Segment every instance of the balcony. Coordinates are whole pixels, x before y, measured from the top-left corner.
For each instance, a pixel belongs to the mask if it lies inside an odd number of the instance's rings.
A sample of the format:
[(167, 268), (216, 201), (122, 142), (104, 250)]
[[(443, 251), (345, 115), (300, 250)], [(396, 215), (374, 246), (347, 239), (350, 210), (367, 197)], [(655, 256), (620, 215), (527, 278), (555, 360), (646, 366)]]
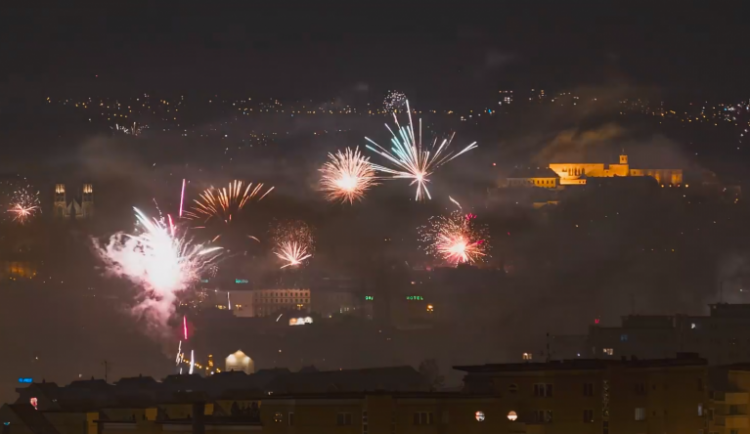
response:
[(744, 414), (735, 414), (731, 415), (715, 415), (713, 419), (713, 425), (719, 427), (724, 427), (728, 429), (735, 429), (746, 428), (750, 427), (748, 415)]

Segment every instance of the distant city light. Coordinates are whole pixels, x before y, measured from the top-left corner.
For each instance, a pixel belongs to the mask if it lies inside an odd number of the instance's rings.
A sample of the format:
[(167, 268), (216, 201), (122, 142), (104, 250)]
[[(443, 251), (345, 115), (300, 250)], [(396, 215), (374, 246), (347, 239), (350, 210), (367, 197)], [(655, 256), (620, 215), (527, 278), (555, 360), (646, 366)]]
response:
[(514, 411), (510, 411), (507, 416), (507, 418), (509, 421), (513, 421), (517, 420), (518, 416), (516, 412)]
[(247, 284), (250, 282), (246, 279), (235, 279), (235, 283), (238, 284)]
[(481, 411), (477, 411), (475, 414), (475, 419), (479, 422), (481, 422), (485, 420), (485, 413)]

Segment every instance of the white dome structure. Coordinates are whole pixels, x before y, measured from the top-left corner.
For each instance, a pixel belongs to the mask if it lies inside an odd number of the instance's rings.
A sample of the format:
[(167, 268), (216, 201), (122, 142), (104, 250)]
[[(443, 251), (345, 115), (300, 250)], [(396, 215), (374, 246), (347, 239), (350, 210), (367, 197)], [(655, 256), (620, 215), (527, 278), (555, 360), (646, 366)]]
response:
[(241, 371), (247, 374), (254, 374), (254, 364), (253, 360), (240, 350), (239, 350), (234, 353), (229, 355), (225, 360), (225, 372), (236, 371)]

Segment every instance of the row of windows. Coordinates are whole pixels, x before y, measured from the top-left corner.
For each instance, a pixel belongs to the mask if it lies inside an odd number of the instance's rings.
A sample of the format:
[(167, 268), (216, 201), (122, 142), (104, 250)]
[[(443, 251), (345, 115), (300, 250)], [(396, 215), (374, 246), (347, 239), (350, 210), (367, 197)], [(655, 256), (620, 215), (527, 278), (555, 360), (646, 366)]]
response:
[(310, 299), (309, 298), (306, 298), (302, 299), (268, 299), (256, 300), (257, 305), (258, 304), (265, 303), (310, 303)]
[(259, 294), (261, 295), (256, 295), (256, 297), (266, 298), (273, 297), (293, 297), (301, 295), (308, 296), (309, 298), (309, 291), (295, 291), (291, 292), (283, 292), (263, 293)]
[[(552, 384), (546, 383), (537, 383), (533, 385), (533, 396), (538, 397), (552, 397), (554, 388)], [(582, 391), (583, 396), (591, 397), (595, 396), (594, 383), (584, 383)], [(635, 383), (634, 389), (636, 394), (643, 395), (647, 393), (647, 387), (646, 383)], [(508, 387), (509, 394), (514, 395), (519, 394), (519, 388), (517, 384), (512, 383)], [(704, 386), (703, 379), (699, 378), (697, 380), (697, 391), (704, 391)], [(657, 384), (652, 384), (652, 389), (657, 390)], [(669, 388), (667, 384), (662, 385), (666, 391)]]
[[(554, 422), (554, 412), (551, 410), (542, 409), (538, 410), (532, 410), (530, 414), (530, 421), (534, 423), (541, 423), (548, 424)], [(412, 424), (416, 426), (422, 426), (433, 425), (435, 422), (433, 412), (413, 412)], [(336, 414), (336, 426), (352, 426), (352, 413), (341, 412)], [(594, 423), (595, 419), (595, 413), (593, 409), (584, 409), (582, 413), (582, 423)], [(647, 416), (647, 409), (639, 406), (635, 411), (634, 417), (635, 421), (645, 421)], [(280, 423), (284, 422), (284, 417), (282, 412), (276, 412), (274, 415), (274, 423)], [(362, 416), (363, 430), (367, 430), (368, 419), (367, 412), (363, 412)], [(475, 419), (479, 422), (485, 421), (485, 416), (484, 412), (478, 411), (475, 415)], [(289, 426), (294, 426), (294, 412), (288, 413), (287, 422)], [(514, 410), (508, 413), (507, 419), (514, 421), (517, 419), (518, 415)], [(698, 404), (697, 416), (703, 416), (703, 408), (702, 404)], [(448, 423), (447, 413), (443, 413), (441, 423), (446, 424)], [(657, 416), (657, 411), (653, 410), (652, 416)], [(668, 415), (667, 409), (663, 411), (664, 416)]]

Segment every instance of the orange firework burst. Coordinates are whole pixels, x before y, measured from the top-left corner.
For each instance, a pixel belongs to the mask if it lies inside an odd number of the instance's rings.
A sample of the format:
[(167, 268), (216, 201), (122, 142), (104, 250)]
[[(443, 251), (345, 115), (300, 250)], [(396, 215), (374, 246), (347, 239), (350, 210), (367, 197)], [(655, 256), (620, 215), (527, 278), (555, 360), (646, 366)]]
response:
[(242, 181), (235, 180), (229, 183), (227, 187), (221, 188), (210, 187), (200, 194), (198, 199), (194, 200), (195, 205), (190, 210), (184, 213), (188, 219), (202, 220), (204, 224), (212, 220), (216, 220), (225, 223), (230, 223), (234, 217), (244, 208), (247, 203), (257, 196), (259, 202), (275, 188), (273, 186), (263, 193), (262, 192), (264, 184), (260, 183), (253, 187), (253, 183), (249, 183), (245, 186)]
[(311, 227), (303, 221), (283, 221), (272, 225), (271, 232), (273, 238), (275, 242), (274, 254), (286, 263), (279, 268), (294, 267), (303, 264), (305, 260), (309, 259), (314, 254), (314, 239)]
[(22, 224), (24, 224), (34, 217), (36, 214), (41, 212), (39, 192), (31, 193), (31, 185), (19, 185), (18, 180), (4, 183), (9, 186), (3, 189), (5, 193), (6, 197), (3, 201), (3, 206), (7, 206), (6, 211), (12, 217), (12, 221)]
[(430, 218), (429, 224), (420, 228), (421, 242), (425, 244), (425, 252), (451, 264), (482, 262), (487, 257), (490, 246), (488, 242), (489, 238), (487, 227), (476, 224), (476, 214), (464, 214), (460, 211), (455, 211), (447, 216), (438, 216)]
[(13, 221), (16, 221), (22, 224), (26, 222), (30, 218), (39, 210), (39, 207), (35, 205), (25, 205), (21, 203), (17, 203), (6, 211), (13, 215)]
[(377, 184), (374, 169), (367, 158), (362, 155), (357, 147), (354, 151), (348, 148), (343, 153), (339, 150), (336, 154), (328, 153), (329, 161), (318, 171), (322, 172), (321, 183), (321, 189), (327, 193), (327, 198), (332, 201), (350, 202), (350, 205), (355, 200), (361, 200), (366, 190)]

